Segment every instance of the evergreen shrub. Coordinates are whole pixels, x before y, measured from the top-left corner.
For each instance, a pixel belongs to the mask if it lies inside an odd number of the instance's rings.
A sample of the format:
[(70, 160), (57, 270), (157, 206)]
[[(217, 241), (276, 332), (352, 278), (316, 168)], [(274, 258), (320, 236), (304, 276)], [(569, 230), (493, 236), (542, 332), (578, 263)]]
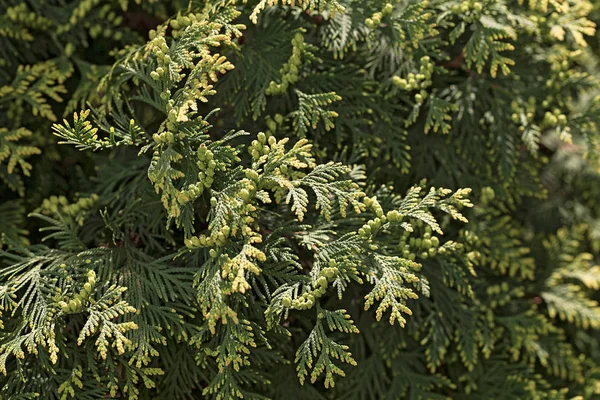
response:
[(0, 0), (0, 399), (81, 399), (600, 399), (600, 201), (600, 64), (595, 21), (600, 20), (600, 3), (583, 0), (134, 0)]

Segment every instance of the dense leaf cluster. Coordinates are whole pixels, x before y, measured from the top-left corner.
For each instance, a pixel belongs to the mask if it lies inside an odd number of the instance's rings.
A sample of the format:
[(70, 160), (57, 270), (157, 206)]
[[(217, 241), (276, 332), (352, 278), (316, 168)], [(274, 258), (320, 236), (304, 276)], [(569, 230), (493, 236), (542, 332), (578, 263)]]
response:
[(593, 399), (600, 396), (600, 267), (594, 263), (600, 258), (600, 77), (595, 21), (600, 21), (600, 6), (585, 0), (265, 0), (147, 1), (109, 0), (0, 0), (0, 399), (197, 398), (220, 399)]

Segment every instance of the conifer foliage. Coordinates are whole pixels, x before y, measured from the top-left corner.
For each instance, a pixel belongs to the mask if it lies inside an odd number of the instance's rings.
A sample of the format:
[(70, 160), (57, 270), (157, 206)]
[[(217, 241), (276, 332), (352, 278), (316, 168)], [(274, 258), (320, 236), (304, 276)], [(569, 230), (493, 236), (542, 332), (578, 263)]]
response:
[(421, 399), (599, 399), (600, 393), (600, 217), (600, 58), (594, 21), (600, 21), (600, 5), (584, 0), (206, 0), (202, 1), (54, 0), (0, 0), (0, 399)]

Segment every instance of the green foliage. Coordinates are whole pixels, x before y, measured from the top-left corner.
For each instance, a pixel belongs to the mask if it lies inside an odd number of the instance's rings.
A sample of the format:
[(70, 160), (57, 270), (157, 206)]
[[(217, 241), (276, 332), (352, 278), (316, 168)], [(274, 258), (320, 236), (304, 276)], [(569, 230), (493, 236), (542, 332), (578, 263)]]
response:
[(32, 132), (24, 128), (20, 128), (14, 131), (9, 131), (5, 128), (0, 128), (0, 162), (4, 162), (0, 167), (0, 176), (7, 186), (12, 190), (18, 191), (20, 195), (24, 195), (24, 185), (22, 180), (15, 172), (16, 167), (19, 166), (22, 174), (29, 177), (32, 165), (24, 159), (36, 154), (40, 154), (40, 150), (36, 147), (17, 143), (21, 139), (32, 135)]
[(428, 1), (136, 1), (116, 0), (0, 2), (0, 399), (95, 399), (99, 398), (322, 399), (594, 399), (600, 395), (600, 277), (599, 136), (600, 86), (595, 21), (600, 21), (600, 9), (589, 1), (432, 0)]

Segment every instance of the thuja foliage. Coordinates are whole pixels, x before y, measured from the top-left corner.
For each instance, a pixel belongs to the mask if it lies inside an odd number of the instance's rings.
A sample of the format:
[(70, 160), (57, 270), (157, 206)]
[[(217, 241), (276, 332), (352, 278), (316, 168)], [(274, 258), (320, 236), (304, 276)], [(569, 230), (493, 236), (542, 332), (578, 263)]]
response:
[(105, 0), (0, 0), (0, 398), (5, 399), (202, 399), (592, 399), (600, 397), (600, 267), (594, 263), (600, 259), (600, 58), (594, 21), (600, 21), (600, 7), (586, 0), (259, 0), (151, 1)]

